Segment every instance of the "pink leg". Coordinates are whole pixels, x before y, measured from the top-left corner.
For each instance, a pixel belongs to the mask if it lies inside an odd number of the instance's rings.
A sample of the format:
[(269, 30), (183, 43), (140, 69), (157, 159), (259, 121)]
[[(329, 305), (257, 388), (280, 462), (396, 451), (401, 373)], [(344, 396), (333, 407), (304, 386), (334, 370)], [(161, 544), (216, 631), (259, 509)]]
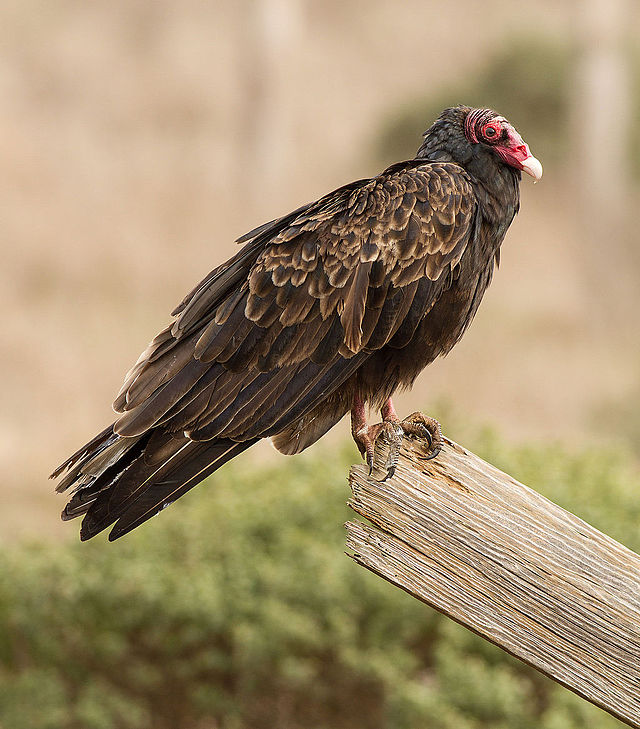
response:
[(351, 428), (352, 434), (359, 448), (361, 448), (356, 436), (361, 432), (366, 430), (367, 426), (365, 407), (365, 403), (359, 395), (355, 395), (353, 401), (351, 412)]
[(391, 397), (386, 402), (381, 409), (381, 414), (384, 421), (399, 421), (399, 418), (396, 412)]

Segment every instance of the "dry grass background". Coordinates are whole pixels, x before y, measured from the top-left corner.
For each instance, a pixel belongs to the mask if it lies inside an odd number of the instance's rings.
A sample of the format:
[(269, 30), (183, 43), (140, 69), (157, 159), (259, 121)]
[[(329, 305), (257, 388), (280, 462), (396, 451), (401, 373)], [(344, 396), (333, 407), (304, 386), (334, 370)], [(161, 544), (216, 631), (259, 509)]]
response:
[[(268, 82), (272, 96), (266, 130), (252, 116), (264, 70), (251, 40), (257, 4), (247, 1), (154, 0), (32, 1), (4, 0), (1, 4), (0, 113), (0, 181), (2, 248), (0, 303), (3, 314), (0, 366), (3, 404), (0, 413), (0, 536), (76, 533), (57, 522), (62, 500), (53, 496), (46, 476), (52, 467), (110, 421), (110, 403), (124, 375), (148, 340), (166, 323), (169, 311), (206, 272), (233, 253), (235, 236), (349, 180), (378, 172), (371, 153), (382, 123), (410, 101), (468, 75), (498, 45), (521, 34), (571, 35), (579, 2), (439, 2), (412, 0), (398, 4), (374, 0), (308, 2), (298, 8), (290, 38)], [(471, 330), (451, 356), (424, 372), (412, 394), (400, 398), (402, 411), (444, 398), (468, 419), (492, 422), (511, 437), (581, 439), (599, 435), (593, 409), (637, 388), (640, 357), (632, 323), (617, 315), (599, 329), (591, 322), (594, 301), (604, 294), (585, 285), (580, 272), (582, 242), (572, 194), (573, 168), (547, 166), (540, 186), (524, 180), (522, 211), (507, 237), (502, 266)], [(545, 149), (532, 150), (545, 163)]]

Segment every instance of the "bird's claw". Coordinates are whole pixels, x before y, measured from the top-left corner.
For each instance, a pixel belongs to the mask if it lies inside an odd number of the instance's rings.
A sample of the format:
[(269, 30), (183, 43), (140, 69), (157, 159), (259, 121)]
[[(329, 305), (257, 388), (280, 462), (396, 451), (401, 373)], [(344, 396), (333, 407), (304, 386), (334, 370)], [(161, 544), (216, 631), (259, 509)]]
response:
[(374, 443), (374, 458), (369, 464), (369, 476), (372, 475), (375, 457), (375, 450), (379, 444), (386, 446), (387, 451), (387, 455), (381, 469), (386, 473), (380, 481), (384, 481), (394, 475), (399, 459), (404, 432), (399, 422), (388, 421), (381, 424), (383, 426), (380, 431)]
[[(405, 435), (422, 439), (427, 439), (428, 443), (426, 459), (429, 460), (437, 456), (440, 451), (443, 442), (440, 425), (436, 420), (417, 411), (404, 420), (387, 420), (377, 424), (363, 428), (353, 435), (359, 449), (369, 467), (368, 476), (372, 476), (374, 469), (383, 471), (385, 475), (379, 480), (384, 481), (394, 475), (399, 459), (403, 439)], [(385, 446), (387, 451), (386, 459), (380, 466), (376, 466), (377, 454), (379, 445)]]
[(379, 444), (384, 444), (388, 450), (387, 457), (383, 465), (386, 475), (380, 480), (385, 480), (393, 475), (398, 461), (404, 431), (398, 422), (390, 421), (385, 421), (371, 426), (366, 426), (354, 434), (354, 439), (369, 468), (368, 474), (369, 478), (374, 471)]
[(430, 460), (434, 458), (439, 454), (443, 444), (443, 438), (440, 423), (435, 419), (420, 412), (414, 412), (400, 423), (405, 434), (410, 436), (414, 436), (420, 438), (427, 438), (429, 442), (427, 447), (426, 460)]
[[(385, 481), (394, 475), (400, 456), (400, 450), (402, 446), (402, 438), (406, 436), (428, 440), (426, 460), (437, 457), (442, 445), (442, 431), (437, 420), (416, 411), (403, 420), (387, 420), (374, 425), (366, 426), (353, 435), (356, 443), (369, 468), (368, 476), (371, 477), (374, 471), (381, 471), (385, 474), (379, 481)], [(386, 450), (386, 457), (383, 463), (378, 466), (379, 460), (377, 456), (380, 445)]]

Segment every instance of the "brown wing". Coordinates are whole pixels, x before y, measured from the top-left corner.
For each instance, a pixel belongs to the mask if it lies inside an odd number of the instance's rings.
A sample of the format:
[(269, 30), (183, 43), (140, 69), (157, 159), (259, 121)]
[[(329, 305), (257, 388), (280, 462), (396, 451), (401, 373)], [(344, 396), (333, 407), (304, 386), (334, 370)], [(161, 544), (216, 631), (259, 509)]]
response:
[[(228, 262), (211, 272), (174, 311), (175, 321), (153, 340), (127, 377), (114, 406), (120, 419), (60, 466), (54, 475), (67, 471), (57, 490), (74, 487), (75, 493), (62, 515), (66, 519), (85, 514), (80, 537), (86, 540), (116, 521), (109, 538), (118, 538), (152, 516), (261, 437), (287, 435), (339, 388), (374, 352), (388, 343), (395, 348), (409, 342), (420, 321), (449, 283), (454, 268), (476, 234), (475, 200), (468, 176), (456, 165), (413, 161), (395, 166), (376, 178), (351, 184), (243, 236), (244, 247)], [(295, 453), (335, 423), (335, 412), (311, 436), (296, 440)]]
[(114, 430), (124, 436), (137, 436), (160, 424), (170, 431), (185, 431), (193, 441), (224, 437), (240, 441), (274, 434), (336, 390), (373, 351), (385, 345), (401, 328), (414, 327), (442, 292), (474, 233), (475, 199), (467, 173), (454, 164), (416, 163), (395, 166), (378, 177), (342, 188), (314, 203), (254, 231), (246, 247), (229, 262), (211, 273), (177, 308), (175, 322), (154, 339), (130, 373), (113, 407), (121, 413)]

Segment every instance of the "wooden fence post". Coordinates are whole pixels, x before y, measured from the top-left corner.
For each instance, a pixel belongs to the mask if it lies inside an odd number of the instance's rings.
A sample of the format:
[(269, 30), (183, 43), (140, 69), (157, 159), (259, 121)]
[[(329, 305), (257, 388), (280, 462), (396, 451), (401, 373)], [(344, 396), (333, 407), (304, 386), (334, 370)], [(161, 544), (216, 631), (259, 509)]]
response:
[(436, 460), (425, 461), (420, 443), (405, 439), (395, 476), (382, 482), (368, 476), (365, 466), (353, 466), (349, 477), (353, 495), (348, 505), (370, 522), (347, 522), (347, 545), (352, 559), (554, 679), (631, 726), (640, 728), (640, 556), (449, 440)]

